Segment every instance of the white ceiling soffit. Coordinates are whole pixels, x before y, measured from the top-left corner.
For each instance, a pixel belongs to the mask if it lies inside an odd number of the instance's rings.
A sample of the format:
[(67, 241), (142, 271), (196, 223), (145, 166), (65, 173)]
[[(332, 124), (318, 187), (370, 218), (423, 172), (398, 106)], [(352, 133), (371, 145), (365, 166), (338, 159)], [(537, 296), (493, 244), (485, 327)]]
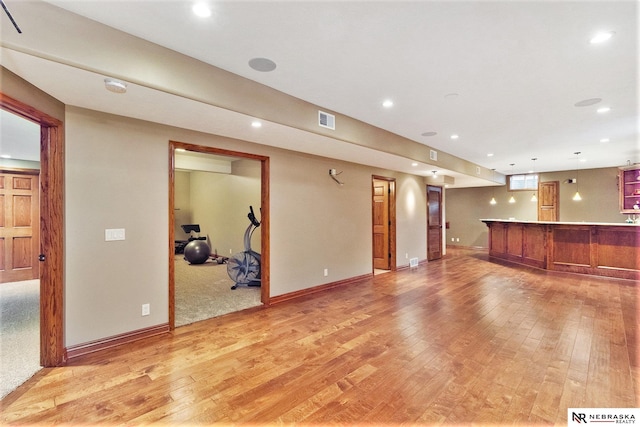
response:
[[(104, 76), (8, 49), (2, 48), (0, 52), (3, 66), (26, 79), (37, 87), (44, 88), (53, 96), (66, 104), (94, 110), (178, 127), (305, 153), (407, 173), (425, 176), (430, 175), (435, 166), (422, 163), (411, 167), (411, 161), (403, 157), (385, 153), (274, 123), (262, 121), (262, 127), (258, 129), (251, 127), (253, 117), (130, 83), (125, 96), (107, 91), (104, 87)], [(440, 174), (455, 177), (455, 187), (483, 186), (488, 184), (486, 180), (439, 168)]]

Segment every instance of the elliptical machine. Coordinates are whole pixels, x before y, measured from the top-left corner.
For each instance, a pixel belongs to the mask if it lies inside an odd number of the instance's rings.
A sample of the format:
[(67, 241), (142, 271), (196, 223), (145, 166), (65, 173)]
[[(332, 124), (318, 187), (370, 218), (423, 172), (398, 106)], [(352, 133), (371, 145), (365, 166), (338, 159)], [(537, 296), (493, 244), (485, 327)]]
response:
[(240, 285), (257, 287), (261, 287), (261, 254), (251, 249), (251, 238), (254, 231), (260, 226), (260, 222), (256, 218), (252, 206), (250, 206), (250, 211), (248, 215), (250, 223), (244, 234), (244, 251), (233, 255), (227, 261), (227, 270), (229, 277), (236, 283), (230, 288), (234, 290)]

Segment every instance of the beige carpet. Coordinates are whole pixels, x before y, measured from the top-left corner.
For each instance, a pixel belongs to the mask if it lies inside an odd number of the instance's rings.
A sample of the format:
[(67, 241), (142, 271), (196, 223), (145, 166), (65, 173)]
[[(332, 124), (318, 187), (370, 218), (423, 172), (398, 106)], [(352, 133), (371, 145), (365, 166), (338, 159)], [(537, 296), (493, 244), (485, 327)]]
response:
[(0, 399), (8, 394), (31, 377), (42, 368), (39, 363), (40, 354), (39, 319), (39, 280), (24, 281), (0, 284)]
[(239, 287), (234, 290), (230, 289), (234, 282), (228, 277), (226, 264), (219, 264), (212, 259), (201, 265), (192, 265), (183, 259), (183, 255), (175, 255), (175, 309), (176, 327), (256, 306), (261, 305), (260, 287)]

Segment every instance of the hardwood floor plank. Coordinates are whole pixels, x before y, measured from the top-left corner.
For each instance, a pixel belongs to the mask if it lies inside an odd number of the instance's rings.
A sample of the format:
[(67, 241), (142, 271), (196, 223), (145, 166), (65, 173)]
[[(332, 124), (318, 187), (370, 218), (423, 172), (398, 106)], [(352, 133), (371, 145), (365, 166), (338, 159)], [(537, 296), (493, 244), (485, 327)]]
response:
[(255, 308), (182, 327), (174, 331), (76, 358), (66, 367), (43, 370), (16, 393), (1, 401), (0, 423), (13, 425), (56, 424), (257, 424), (521, 424), (528, 425), (565, 424), (568, 407), (637, 407), (639, 402), (638, 317), (639, 284), (635, 282), (537, 270), (488, 261), (486, 252), (456, 249), (440, 260), (409, 269), (368, 278), (354, 285), (340, 287), (266, 307)]

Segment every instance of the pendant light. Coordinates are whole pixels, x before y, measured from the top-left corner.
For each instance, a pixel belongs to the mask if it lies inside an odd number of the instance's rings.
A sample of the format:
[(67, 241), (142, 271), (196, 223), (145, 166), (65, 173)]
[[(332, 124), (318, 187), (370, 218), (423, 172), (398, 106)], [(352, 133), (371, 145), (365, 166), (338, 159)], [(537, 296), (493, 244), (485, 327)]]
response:
[[(495, 188), (494, 186), (492, 197), (489, 203), (492, 205), (496, 205), (497, 203), (496, 199), (495, 198)], [(495, 181), (495, 169), (496, 168), (492, 169), (492, 181)]]
[[(508, 201), (508, 203), (512, 204), (516, 203), (516, 201), (513, 195), (512, 194)], [(515, 164), (516, 163), (512, 163), (510, 164), (511, 168), (511, 176), (510, 179), (509, 177), (510, 183), (513, 175), (513, 167)]]
[[(538, 200), (537, 196), (536, 195), (536, 191), (534, 191), (533, 195), (531, 198), (531, 202), (537, 202)], [(537, 159), (538, 158), (533, 158), (531, 159), (534, 163), (533, 169), (532, 171), (535, 177), (535, 163)], [(537, 180), (536, 181), (537, 183)]]
[(577, 163), (576, 170), (576, 192), (573, 197), (572, 200), (576, 201), (580, 201), (582, 200), (581, 196), (579, 192), (579, 182), (578, 178), (579, 160), (579, 156), (582, 152), (573, 152), (576, 156), (576, 165)]

